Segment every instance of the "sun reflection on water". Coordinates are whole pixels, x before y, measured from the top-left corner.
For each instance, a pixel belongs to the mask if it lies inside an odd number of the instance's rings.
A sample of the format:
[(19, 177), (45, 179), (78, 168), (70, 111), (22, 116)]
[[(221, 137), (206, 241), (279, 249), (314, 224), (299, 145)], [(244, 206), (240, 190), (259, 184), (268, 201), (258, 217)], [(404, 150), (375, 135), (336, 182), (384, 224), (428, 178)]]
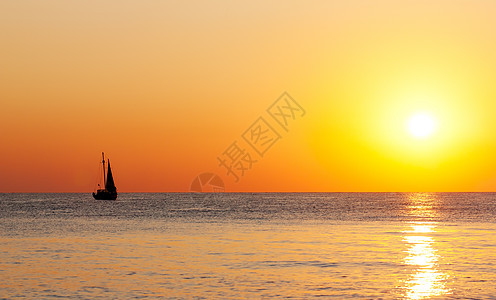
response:
[(405, 264), (413, 267), (413, 270), (404, 284), (405, 294), (405, 299), (422, 299), (449, 294), (451, 290), (446, 287), (446, 282), (449, 276), (447, 274), (440, 271), (438, 262), (440, 258), (435, 247), (436, 241), (432, 235), (436, 232), (436, 222), (432, 221), (436, 215), (436, 211), (433, 207), (437, 199), (433, 195), (427, 194), (412, 194), (409, 199), (411, 204), (409, 207), (411, 215), (416, 217), (422, 221), (412, 222), (410, 228), (404, 231), (404, 241), (408, 247), (407, 254), (404, 260)]

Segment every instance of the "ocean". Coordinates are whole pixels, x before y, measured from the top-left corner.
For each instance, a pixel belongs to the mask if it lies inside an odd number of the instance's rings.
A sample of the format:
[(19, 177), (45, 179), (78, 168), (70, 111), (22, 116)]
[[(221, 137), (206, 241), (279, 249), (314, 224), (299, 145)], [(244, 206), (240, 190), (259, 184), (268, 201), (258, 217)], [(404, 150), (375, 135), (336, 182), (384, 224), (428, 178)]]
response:
[(121, 193), (117, 201), (95, 201), (90, 194), (0, 194), (0, 299), (49, 299), (53, 298), (106, 299), (164, 298), (169, 299), (252, 299), (271, 298), (308, 299), (313, 298), (356, 299), (496, 299), (496, 193), (214, 193), (210, 194), (170, 193)]

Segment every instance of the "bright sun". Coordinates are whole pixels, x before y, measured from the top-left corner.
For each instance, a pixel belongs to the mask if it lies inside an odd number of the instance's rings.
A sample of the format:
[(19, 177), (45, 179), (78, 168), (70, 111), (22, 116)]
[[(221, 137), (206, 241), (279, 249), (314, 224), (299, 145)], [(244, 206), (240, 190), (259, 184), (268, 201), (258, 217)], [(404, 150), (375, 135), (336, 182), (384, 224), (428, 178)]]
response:
[(411, 116), (408, 122), (408, 129), (410, 133), (414, 136), (418, 138), (425, 138), (431, 136), (435, 132), (437, 124), (434, 118), (430, 114), (424, 113), (418, 113)]

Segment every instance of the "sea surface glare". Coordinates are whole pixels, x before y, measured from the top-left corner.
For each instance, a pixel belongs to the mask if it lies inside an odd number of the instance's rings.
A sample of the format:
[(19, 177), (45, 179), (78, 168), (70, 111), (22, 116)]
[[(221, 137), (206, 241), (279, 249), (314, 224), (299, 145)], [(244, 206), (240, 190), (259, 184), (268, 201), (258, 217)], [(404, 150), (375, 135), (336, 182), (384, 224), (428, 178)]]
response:
[(96, 201), (88, 194), (0, 194), (0, 299), (36, 299), (58, 298), (103, 299), (162, 298), (183, 299), (215, 299), (276, 298), (306, 299), (310, 298), (363, 299), (496, 299), (496, 193), (225, 193), (203, 194), (175, 193), (122, 193), (116, 201)]

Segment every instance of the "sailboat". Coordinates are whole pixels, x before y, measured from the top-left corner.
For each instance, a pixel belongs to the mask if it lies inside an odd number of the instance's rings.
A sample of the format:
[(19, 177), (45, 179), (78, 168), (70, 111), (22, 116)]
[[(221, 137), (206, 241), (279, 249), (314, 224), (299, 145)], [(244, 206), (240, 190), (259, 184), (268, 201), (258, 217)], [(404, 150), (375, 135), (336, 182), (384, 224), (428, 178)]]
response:
[(103, 174), (103, 178), (104, 188), (102, 189), (97, 189), (96, 193), (94, 192), (92, 193), (93, 197), (97, 200), (116, 200), (117, 196), (117, 190), (114, 181), (112, 173), (110, 164), (110, 160), (108, 160), (108, 165), (107, 174), (106, 176), (105, 169), (105, 159), (103, 151), (102, 154)]

